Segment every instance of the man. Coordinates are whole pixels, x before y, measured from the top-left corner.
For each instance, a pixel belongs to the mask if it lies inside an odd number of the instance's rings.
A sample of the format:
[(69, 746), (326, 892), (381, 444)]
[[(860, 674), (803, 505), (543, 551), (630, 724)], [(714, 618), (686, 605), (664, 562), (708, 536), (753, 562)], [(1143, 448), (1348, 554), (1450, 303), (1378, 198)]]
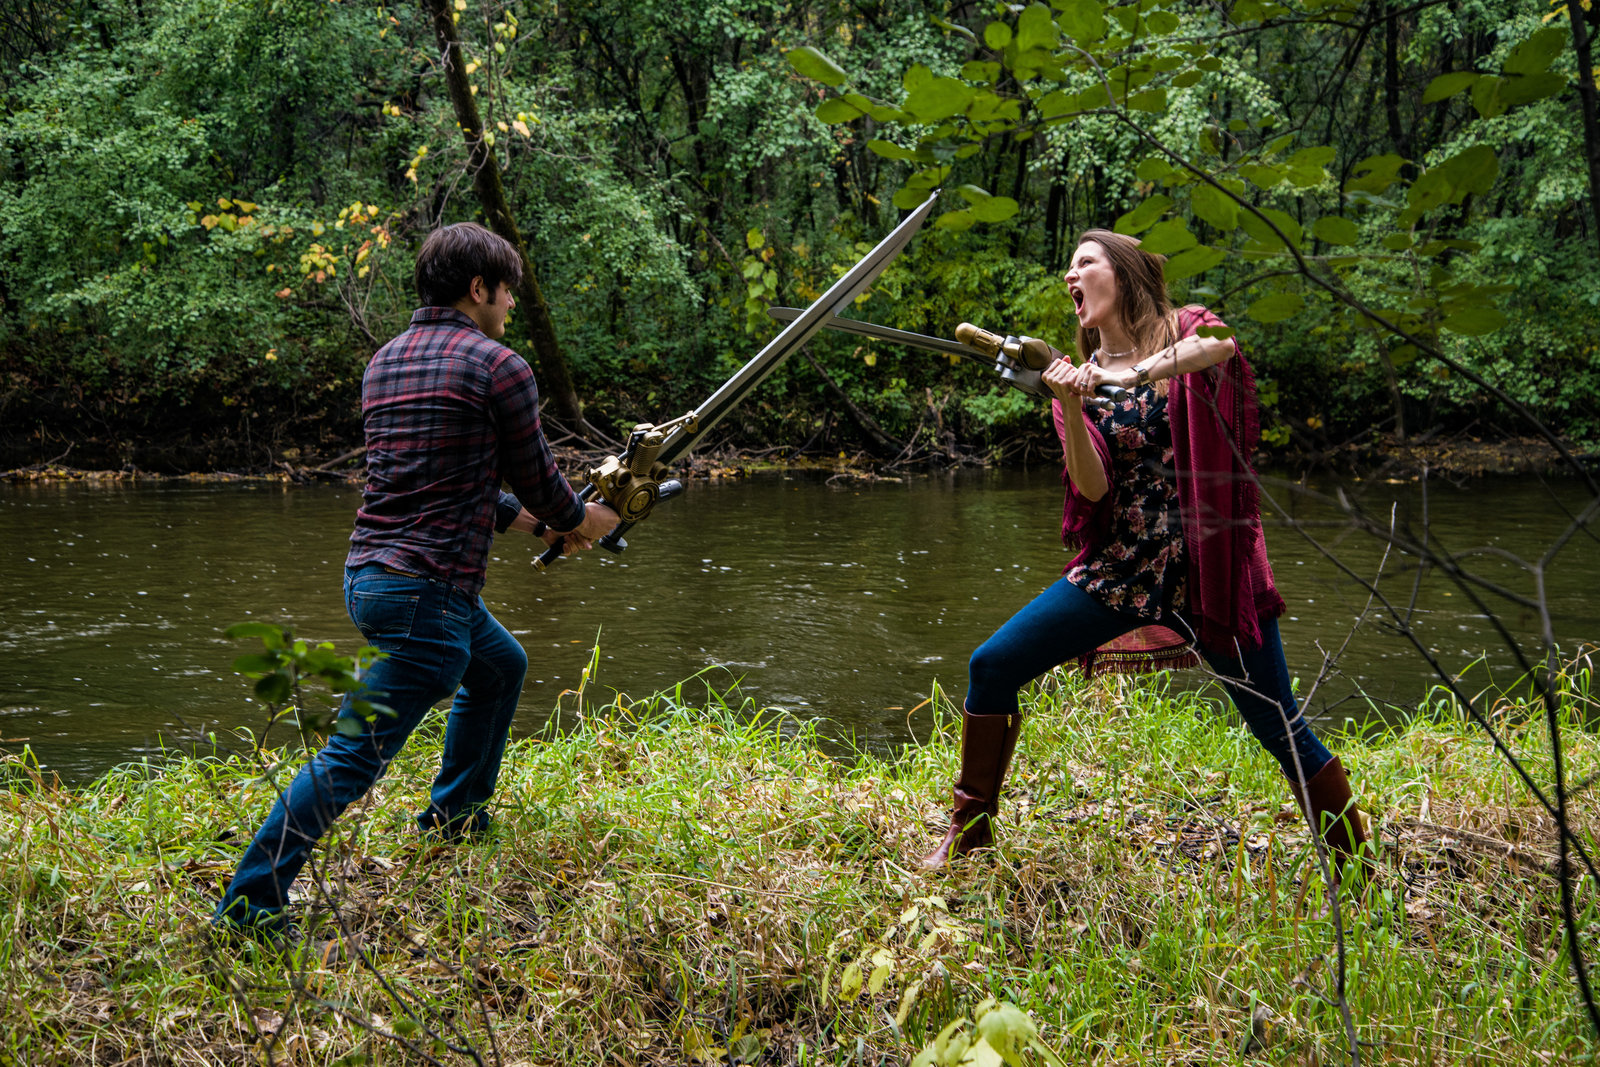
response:
[[(419, 253), (415, 276), (420, 303), (408, 329), (377, 352), (364, 375), (361, 397), (369, 473), (346, 564), (345, 595), (350, 616), (369, 642), (385, 653), (363, 679), (371, 697), (394, 711), (363, 723), (346, 702), (340, 713), (360, 726), (349, 734), (337, 731), (280, 796), (246, 853), (216, 912), (217, 923), (280, 934), (289, 886), (332, 821), (376, 782), (431, 707), (453, 694), (439, 772), (418, 823), (422, 833), (448, 840), (481, 834), (527, 667), (527, 655), (479, 598), (493, 532), (511, 529), (534, 532), (551, 545), (564, 536), (569, 550), (586, 547), (620, 520), (604, 503), (584, 503), (559, 473), (540, 425), (536, 384), (527, 362), (495, 340), (502, 337), (523, 264), (514, 247), (482, 226), (464, 222), (431, 233)], [(517, 495), (499, 491), (503, 479)]]

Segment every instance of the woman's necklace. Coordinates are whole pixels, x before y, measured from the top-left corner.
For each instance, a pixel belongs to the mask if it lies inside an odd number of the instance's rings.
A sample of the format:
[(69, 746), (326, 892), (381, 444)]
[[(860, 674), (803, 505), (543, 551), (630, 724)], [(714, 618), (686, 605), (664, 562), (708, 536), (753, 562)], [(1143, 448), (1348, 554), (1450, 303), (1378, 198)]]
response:
[(1101, 348), (1097, 348), (1091, 357), (1097, 364), (1104, 365), (1105, 360), (1120, 360), (1135, 355), (1138, 351), (1136, 347), (1122, 352), (1108, 352)]

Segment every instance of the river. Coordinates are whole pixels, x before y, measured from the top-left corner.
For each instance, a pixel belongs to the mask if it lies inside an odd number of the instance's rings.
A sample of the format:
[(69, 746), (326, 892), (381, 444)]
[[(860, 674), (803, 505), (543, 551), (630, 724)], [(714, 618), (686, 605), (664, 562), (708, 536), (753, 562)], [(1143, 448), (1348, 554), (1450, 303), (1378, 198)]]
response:
[[(1055, 470), (951, 472), (890, 481), (829, 483), (822, 474), (778, 473), (693, 485), (630, 535), (630, 550), (617, 558), (595, 550), (538, 573), (532, 539), (507, 535), (496, 542), (484, 599), (529, 651), (531, 668), (517, 724), (521, 733), (541, 728), (599, 648), (590, 700), (619, 691), (638, 698), (696, 676), (685, 696), (733, 687), (758, 705), (825, 720), (825, 734), (882, 750), (927, 733), (929, 695), (936, 684), (959, 701), (970, 650), (1060, 572), (1066, 558), (1057, 538), (1060, 490)], [(221, 631), (246, 619), (290, 623), (299, 634), (354, 651), (360, 637), (343, 613), (341, 567), (358, 490), (345, 487), (174, 481), (116, 487), (57, 484), (0, 486), (0, 657), (0, 746), (14, 753), (29, 745), (39, 762), (71, 782), (94, 777), (115, 764), (216, 742), (237, 747), (236, 730), (260, 727), (266, 714), (229, 663), (255, 643), (227, 640)], [(1507, 554), (1537, 559), (1586, 500), (1576, 484), (1520, 478), (1430, 484), (1270, 480), (1267, 489), (1296, 522), (1272, 521), (1267, 538), (1288, 611), (1282, 627), (1292, 671), (1308, 685), (1329, 652), (1349, 642), (1340, 673), (1318, 689), (1312, 712), (1321, 719), (1393, 718), (1424, 699), (1436, 677), (1389, 620), (1370, 618), (1350, 636), (1368, 594), (1339, 564), (1370, 580), (1383, 564), (1382, 590), (1404, 607), (1415, 597), (1414, 629), (1450, 672), (1466, 672), (1470, 689), (1515, 679), (1515, 660), (1480, 607), (1435, 569), (1418, 576), (1414, 560), (1355, 527), (1329, 499), (1342, 490), (1371, 517), (1420, 529), (1425, 514), (1437, 541), (1454, 552), (1482, 549), (1468, 564), (1508, 590), (1531, 596), (1535, 579)], [(1593, 536), (1578, 534), (1556, 559), (1548, 590), (1558, 641), (1567, 649), (1600, 636), (1600, 578)], [(1487, 604), (1520, 641), (1537, 641), (1537, 614), (1491, 595)]]

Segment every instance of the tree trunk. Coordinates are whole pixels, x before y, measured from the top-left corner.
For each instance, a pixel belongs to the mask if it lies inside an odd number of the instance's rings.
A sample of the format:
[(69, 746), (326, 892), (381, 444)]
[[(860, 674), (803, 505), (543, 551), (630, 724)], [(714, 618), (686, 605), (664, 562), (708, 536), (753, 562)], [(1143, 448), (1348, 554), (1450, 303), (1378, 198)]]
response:
[(523, 260), (522, 279), (516, 290), (517, 316), (533, 349), (541, 389), (555, 416), (581, 436), (589, 431), (572, 379), (534, 269), (505, 194), (497, 159), (483, 139), (483, 127), (467, 75), (452, 10), (446, 0), (424, 0), (424, 8), (432, 18), (441, 52), (441, 64), (450, 98), (468, 150), (468, 165), (476, 193), (490, 229), (512, 244)]
[(1419, 172), (1412, 160), (1411, 140), (1401, 121), (1400, 110), (1400, 87), (1399, 40), (1402, 28), (1391, 2), (1390, 13), (1386, 19), (1383, 43), (1385, 116), (1392, 150), (1406, 161), (1400, 173), (1408, 181), (1414, 180)]
[(1578, 65), (1579, 95), (1594, 225), (1593, 238), (1600, 243), (1600, 104), (1597, 95), (1588, 24), (1581, 6), (1574, 1), (1568, 7)]
[(875, 451), (881, 454), (890, 454), (904, 451), (907, 444), (892, 437), (864, 410), (854, 403), (848, 395), (822, 367), (806, 348), (801, 348), (804, 357), (821, 378), (829, 391), (868, 438)]

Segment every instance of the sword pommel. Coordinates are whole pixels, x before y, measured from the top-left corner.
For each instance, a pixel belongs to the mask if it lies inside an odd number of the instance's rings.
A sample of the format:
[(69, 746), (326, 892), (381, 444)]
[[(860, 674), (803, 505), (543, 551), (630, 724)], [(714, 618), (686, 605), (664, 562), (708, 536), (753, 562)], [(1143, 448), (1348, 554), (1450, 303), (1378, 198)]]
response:
[(998, 358), (1005, 343), (1005, 337), (990, 332), (968, 322), (962, 322), (956, 327), (955, 334), (957, 340), (978, 350), (991, 358)]

